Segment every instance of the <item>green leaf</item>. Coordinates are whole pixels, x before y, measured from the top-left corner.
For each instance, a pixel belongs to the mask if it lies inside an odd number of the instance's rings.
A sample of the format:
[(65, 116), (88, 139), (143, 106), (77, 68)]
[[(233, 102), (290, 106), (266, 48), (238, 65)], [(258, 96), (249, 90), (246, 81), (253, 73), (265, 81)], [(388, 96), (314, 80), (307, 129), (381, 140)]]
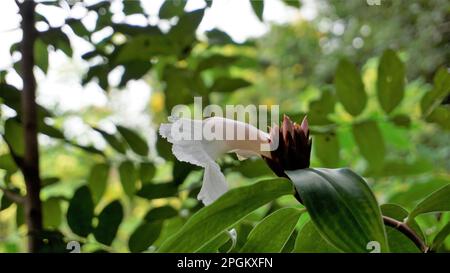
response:
[(204, 13), (204, 9), (199, 9), (193, 11), (182, 14), (178, 22), (175, 26), (171, 28), (168, 34), (172, 41), (174, 41), (179, 47), (179, 48), (183, 49), (187, 46), (189, 46), (195, 41), (196, 37), (195, 33), (203, 18)]
[(364, 121), (353, 124), (352, 129), (353, 135), (362, 156), (370, 163), (370, 168), (377, 170), (383, 166), (386, 151), (385, 150), (385, 144), (380, 130), (377, 123), (371, 120)]
[(444, 242), (446, 238), (450, 235), (450, 222), (448, 222), (439, 232), (435, 237), (431, 246), (430, 249), (434, 251), (437, 251)]
[(184, 11), (184, 7), (185, 7), (187, 1), (181, 0), (165, 0), (159, 11), (159, 18), (162, 19), (169, 19), (173, 17), (182, 15)]
[(379, 207), (375, 198), (369, 187), (362, 177), (348, 169), (303, 169), (292, 171), (287, 171), (287, 175), (293, 182), (313, 222), (321, 235), (334, 246), (345, 252), (367, 252), (367, 244), (372, 241), (376, 241), (380, 243), (382, 252), (388, 251), (388, 247), (385, 235), (385, 231)]
[(100, 164), (95, 164), (91, 169), (90, 174), (88, 178), (88, 185), (92, 194), (92, 197), (95, 204), (97, 204), (100, 200), (104, 193), (106, 189), (108, 178), (110, 166), (106, 163), (98, 163)]
[(159, 207), (151, 209), (148, 211), (144, 218), (146, 222), (152, 222), (172, 218), (178, 215), (178, 211), (171, 206), (170, 205), (166, 205), (166, 206)]
[(4, 126), (4, 131), (5, 129), (4, 135), (5, 141), (10, 145), (15, 154), (19, 156), (23, 156), (24, 154), (25, 145), (24, 140), (24, 135), (22, 126), (17, 120), (10, 118), (5, 121)]
[(135, 253), (137, 252), (141, 252), (146, 250), (157, 240), (161, 233), (162, 227), (162, 221), (156, 221), (154, 222), (145, 222), (138, 226), (132, 234), (129, 239), (128, 245), (131, 252)]
[(221, 234), (211, 241), (205, 245), (200, 249), (195, 252), (198, 253), (217, 253), (220, 247), (222, 246), (230, 240), (230, 234), (229, 236), (228, 232), (222, 232)]
[(334, 80), (334, 84), (336, 91), (337, 96), (339, 100), (342, 104), (347, 112), (354, 116), (359, 115), (364, 109), (366, 105), (367, 101), (367, 97), (361, 77), (360, 73), (356, 67), (356, 66), (349, 62), (348, 60), (342, 59), (339, 63), (336, 72)]
[(0, 169), (6, 170), (8, 172), (13, 173), (17, 171), (18, 169), (11, 155), (8, 153), (9, 154), (4, 154), (0, 155)]
[(383, 110), (388, 114), (402, 101), (404, 94), (405, 73), (405, 69), (404, 65), (393, 50), (388, 49), (384, 52), (382, 56), (378, 67), (377, 90), (377, 94), (378, 100)]
[(300, 0), (282, 0), (283, 2), (284, 3), (289, 6), (296, 8), (300, 8), (301, 6)]
[(209, 206), (203, 208), (189, 218), (186, 224), (181, 228), (179, 232), (172, 236), (162, 244), (158, 252), (194, 252), (200, 249), (212, 240), (231, 227), (253, 211), (263, 205), (281, 196), (293, 193), (292, 183), (285, 179), (272, 179), (259, 182), (255, 184), (230, 190)]
[(437, 124), (445, 130), (450, 130), (450, 106), (448, 105), (437, 106), (426, 118), (426, 121)]
[(123, 142), (119, 137), (108, 133), (102, 130), (97, 128), (92, 128), (96, 131), (102, 135), (102, 136), (108, 144), (118, 152), (122, 154), (125, 154), (126, 152), (125, 144)]
[(80, 37), (87, 38), (89, 37), (90, 33), (84, 25), (80, 19), (75, 19), (69, 18), (71, 19), (66, 19), (66, 24), (70, 26), (70, 27), (76, 35)]
[(147, 162), (142, 162), (139, 167), (139, 177), (141, 181), (143, 184), (151, 182), (156, 172), (156, 169), (153, 163)]
[(97, 241), (106, 245), (111, 245), (111, 244), (116, 236), (119, 226), (123, 219), (124, 214), (123, 213), (123, 208), (121, 203), (117, 199), (106, 206), (102, 211), (98, 217), (98, 226), (94, 229), (93, 233)]
[(147, 61), (137, 60), (133, 60), (122, 64), (124, 66), (125, 70), (122, 76), (121, 80), (119, 84), (119, 87), (124, 87), (128, 81), (132, 80), (136, 80), (141, 78), (149, 71), (152, 66), (151, 62)]
[(126, 128), (122, 126), (117, 126), (117, 128), (120, 133), (130, 147), (132, 151), (139, 155), (143, 156), (147, 156), (148, 154), (149, 148), (145, 140), (135, 132), (133, 130)]
[[(405, 235), (396, 229), (386, 226), (386, 230), (390, 251), (394, 253), (421, 253), (420, 249)], [(384, 204), (380, 207), (383, 215), (397, 220), (402, 221), (408, 217), (408, 211), (400, 206), (395, 204)], [(408, 225), (424, 240), (424, 236), (418, 224), (414, 221)]]
[(309, 220), (302, 228), (298, 234), (295, 242), (295, 246), (292, 252), (297, 253), (337, 253), (342, 252), (336, 248), (325, 240), (320, 234), (317, 230), (313, 222)]
[(60, 199), (52, 197), (44, 201), (42, 205), (43, 215), (43, 224), (45, 228), (52, 229), (57, 229), (61, 223), (62, 221), (62, 210), (60, 202)]
[(74, 195), (70, 201), (67, 213), (67, 222), (71, 230), (76, 234), (83, 237), (87, 237), (92, 230), (92, 221), (94, 213), (94, 205), (90, 191), (87, 186), (82, 186), (76, 190)]
[(314, 148), (314, 152), (317, 157), (320, 160), (324, 167), (339, 167), (339, 154), (340, 148), (339, 141), (335, 132), (331, 132), (333, 133), (318, 134), (314, 136), (314, 142), (313, 140)]
[(123, 10), (124, 14), (128, 15), (137, 14), (144, 14), (144, 12), (141, 6), (141, 2), (140, 1), (126, 0), (122, 2), (123, 4)]
[(324, 90), (320, 98), (313, 101), (309, 104), (308, 119), (311, 124), (318, 125), (325, 125), (333, 123), (333, 122), (329, 120), (328, 115), (334, 112), (335, 105), (336, 103), (336, 99), (333, 93), (329, 90)]
[(416, 206), (411, 212), (408, 218), (408, 223), (414, 219), (418, 215), (425, 213), (435, 212), (450, 211), (450, 184), (449, 184), (437, 190), (429, 195)]
[(297, 208), (283, 208), (274, 212), (259, 222), (249, 235), (246, 243), (241, 250), (241, 252), (248, 253), (280, 253), (286, 243), (294, 230), (300, 216), (305, 211)]
[(433, 89), (425, 94), (421, 101), (421, 111), (423, 116), (426, 117), (434, 111), (441, 103), (444, 99), (450, 92), (450, 73), (445, 67), (441, 67), (435, 75), (434, 78), (434, 84)]
[(255, 14), (261, 22), (262, 21), (263, 21), (264, 2), (263, 0), (262, 0), (250, 0), (251, 5), (253, 10)]
[(136, 193), (137, 196), (151, 200), (151, 199), (155, 199), (175, 196), (177, 194), (178, 190), (177, 186), (173, 183), (160, 183), (156, 184), (147, 184), (143, 185), (141, 189)]
[(42, 40), (38, 39), (35, 41), (34, 48), (35, 64), (45, 73), (47, 73), (49, 61), (48, 60), (48, 55), (47, 44), (45, 44)]
[(118, 169), (119, 171), (120, 180), (124, 191), (129, 197), (131, 197), (135, 194), (136, 190), (137, 172), (133, 162), (126, 160), (121, 163)]
[(251, 85), (251, 83), (243, 79), (237, 78), (219, 78), (217, 79), (216, 79), (212, 87), (211, 86), (211, 91), (220, 92), (231, 92), (241, 88), (247, 87)]

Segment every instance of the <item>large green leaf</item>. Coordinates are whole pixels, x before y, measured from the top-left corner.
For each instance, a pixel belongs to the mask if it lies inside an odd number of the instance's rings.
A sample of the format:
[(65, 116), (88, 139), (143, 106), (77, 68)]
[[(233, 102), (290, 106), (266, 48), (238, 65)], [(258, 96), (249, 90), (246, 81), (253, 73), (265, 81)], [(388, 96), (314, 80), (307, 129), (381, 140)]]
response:
[(209, 242), (253, 211), (259, 207), (281, 196), (293, 193), (292, 183), (284, 179), (270, 179), (248, 186), (237, 188), (229, 191), (209, 206), (205, 207), (192, 216), (179, 232), (165, 241), (159, 250), (161, 252), (193, 252), (201, 248)]
[(449, 94), (450, 90), (450, 72), (446, 68), (442, 67), (437, 72), (434, 77), (434, 84), (433, 89), (425, 94), (421, 101), (421, 111), (423, 116), (427, 116), (432, 113), (435, 108), (439, 106), (444, 98)]
[(389, 49), (384, 52), (380, 60), (378, 68), (377, 90), (378, 100), (382, 108), (386, 113), (390, 113), (402, 100), (404, 95), (405, 69), (403, 64), (394, 51)]
[(132, 130), (122, 126), (117, 126), (118, 131), (119, 131), (122, 136), (126, 141), (130, 147), (132, 151), (139, 155), (143, 156), (147, 156), (148, 154), (149, 148), (146, 141), (140, 136), (135, 132)]
[(93, 233), (97, 241), (106, 245), (110, 245), (116, 236), (119, 226), (122, 221), (124, 215), (123, 212), (123, 208), (120, 201), (116, 200), (107, 205), (102, 211), (98, 217), (98, 224), (94, 230)]
[(437, 190), (429, 195), (414, 208), (411, 212), (408, 218), (408, 222), (412, 221), (416, 216), (425, 213), (435, 212), (450, 211), (450, 184), (449, 184)]
[(367, 120), (353, 124), (352, 129), (353, 135), (355, 140), (362, 155), (370, 164), (371, 169), (377, 170), (383, 166), (385, 155), (385, 145), (382, 134), (376, 122), (371, 120)]
[[(420, 249), (405, 235), (396, 229), (392, 227), (386, 226), (386, 230), (390, 251), (396, 253), (421, 253)], [(408, 211), (400, 206), (395, 204), (384, 204), (380, 207), (383, 215), (397, 220), (402, 221), (408, 217)], [(418, 224), (414, 221), (408, 225), (424, 240), (424, 236)]]
[(92, 196), (94, 203), (98, 203), (103, 195), (105, 191), (107, 184), (110, 166), (106, 163), (98, 163), (100, 164), (95, 164), (91, 169), (90, 174), (88, 178), (88, 185), (92, 194)]
[(367, 244), (372, 241), (380, 242), (381, 250), (385, 252), (388, 251), (388, 247), (383, 223), (380, 210), (373, 194), (369, 187), (363, 178), (348, 169), (321, 169), (303, 169), (292, 171), (287, 171), (287, 174), (294, 184), (313, 222), (321, 235), (334, 246), (343, 251), (348, 252), (367, 252)]
[(335, 87), (337, 96), (339, 100), (342, 104), (347, 112), (354, 116), (359, 115), (364, 109), (367, 101), (367, 97), (361, 77), (360, 73), (356, 67), (351, 63), (347, 60), (343, 59), (339, 62), (336, 72), (334, 80)]
[(127, 195), (131, 197), (135, 194), (136, 190), (137, 172), (133, 162), (128, 160), (126, 160), (121, 163), (118, 169), (119, 171), (120, 180), (124, 191)]
[(92, 229), (92, 221), (94, 213), (94, 205), (90, 191), (87, 186), (82, 186), (76, 190), (74, 195), (70, 201), (67, 213), (67, 222), (71, 230), (76, 234), (84, 237), (88, 236)]
[(297, 253), (335, 253), (342, 252), (336, 248), (325, 240), (320, 234), (317, 230), (313, 222), (309, 220), (302, 228), (298, 234), (296, 239), (294, 248), (292, 252)]
[(241, 252), (248, 253), (279, 253), (281, 251), (293, 232), (300, 216), (305, 210), (294, 208), (284, 208), (276, 211), (265, 218), (253, 229), (249, 235), (246, 243), (241, 250)]
[(450, 130), (450, 105), (439, 105), (426, 117), (426, 121), (438, 124), (441, 128), (446, 130)]
[(168, 205), (164, 206), (150, 209), (147, 213), (144, 218), (145, 221), (150, 222), (172, 218), (178, 215), (178, 211), (173, 208), (172, 206)]

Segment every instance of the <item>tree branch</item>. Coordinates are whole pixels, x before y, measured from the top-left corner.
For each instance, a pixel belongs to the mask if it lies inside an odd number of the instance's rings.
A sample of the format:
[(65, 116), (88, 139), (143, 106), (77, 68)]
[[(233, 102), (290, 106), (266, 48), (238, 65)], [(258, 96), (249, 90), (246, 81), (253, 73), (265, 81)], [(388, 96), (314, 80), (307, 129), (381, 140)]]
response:
[(23, 33), (23, 37), (21, 43), (22, 58), (21, 62), (23, 87), (21, 94), (22, 120), (24, 132), (25, 152), (23, 158), (23, 165), (22, 170), (27, 190), (25, 206), (25, 215), (28, 228), (28, 248), (29, 252), (38, 252), (41, 246), (40, 234), (42, 230), (42, 215), (40, 195), (40, 188), (39, 159), (37, 129), (38, 125), (37, 118), (37, 106), (35, 101), (36, 93), (36, 81), (33, 73), (34, 63), (34, 46), (36, 38), (35, 19), (35, 2), (32, 0), (27, 0), (19, 4), (20, 13), (22, 18), (21, 26)]
[(0, 186), (0, 190), (2, 190), (5, 196), (12, 201), (19, 204), (23, 204), (25, 201), (25, 200), (24, 196), (20, 195), (20, 194), (13, 191), (7, 188), (3, 187)]
[(397, 230), (402, 233), (414, 242), (414, 243), (423, 253), (427, 253), (429, 250), (429, 248), (425, 243), (420, 236), (418, 236), (416, 232), (412, 229), (405, 223), (392, 218), (391, 217), (383, 216), (383, 220), (385, 225), (389, 226)]

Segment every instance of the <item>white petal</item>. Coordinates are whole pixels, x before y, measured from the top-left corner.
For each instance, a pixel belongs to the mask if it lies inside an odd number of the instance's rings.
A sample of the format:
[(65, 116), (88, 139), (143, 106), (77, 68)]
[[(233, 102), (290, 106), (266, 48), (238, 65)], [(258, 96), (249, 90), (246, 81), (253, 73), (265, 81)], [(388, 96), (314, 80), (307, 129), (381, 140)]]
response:
[(205, 168), (202, 187), (197, 197), (199, 201), (200, 199), (205, 205), (209, 205), (225, 193), (227, 192), (228, 188), (225, 178), (223, 174), (220, 169), (219, 165), (212, 160)]

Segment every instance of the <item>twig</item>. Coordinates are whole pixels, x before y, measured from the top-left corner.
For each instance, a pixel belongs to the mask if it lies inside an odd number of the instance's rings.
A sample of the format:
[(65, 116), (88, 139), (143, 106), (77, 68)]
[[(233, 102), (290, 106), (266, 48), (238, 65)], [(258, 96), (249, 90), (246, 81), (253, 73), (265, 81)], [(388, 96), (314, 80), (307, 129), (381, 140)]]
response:
[(414, 243), (423, 253), (427, 253), (429, 250), (429, 248), (418, 234), (405, 223), (392, 218), (391, 217), (383, 216), (383, 218), (384, 224), (393, 228), (394, 228), (402, 233), (414, 242)]
[(13, 191), (7, 188), (3, 187), (0, 186), (0, 190), (2, 190), (5, 196), (12, 201), (16, 203), (22, 204), (26, 201), (25, 200), (24, 196), (20, 195), (20, 194)]

